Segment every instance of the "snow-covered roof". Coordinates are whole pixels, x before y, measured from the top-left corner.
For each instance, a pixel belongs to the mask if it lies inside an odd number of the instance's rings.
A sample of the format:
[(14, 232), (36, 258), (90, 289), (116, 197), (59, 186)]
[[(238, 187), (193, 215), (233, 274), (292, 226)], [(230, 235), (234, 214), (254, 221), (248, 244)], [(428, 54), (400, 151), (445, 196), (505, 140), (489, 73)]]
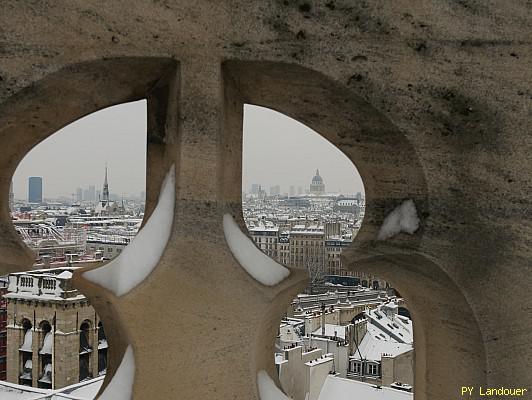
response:
[(94, 398), (98, 392), (103, 382), (104, 376), (102, 376), (97, 378), (79, 383), (57, 390), (41, 389), (0, 381), (0, 399), (5, 400), (35, 400), (39, 399), (60, 400), (74, 399), (79, 400), (89, 400)]
[(351, 400), (355, 399), (372, 400), (413, 400), (413, 393), (409, 393), (404, 391), (383, 387), (378, 388), (374, 385), (349, 379), (340, 378), (329, 375), (327, 377), (319, 395), (318, 400)]
[[(410, 319), (397, 314), (397, 304), (393, 302), (389, 302), (376, 309), (368, 311), (367, 315), (371, 320), (373, 325), (376, 325), (387, 334), (394, 338), (396, 341), (406, 343), (413, 343), (413, 326)], [(387, 314), (387, 309), (390, 311)]]
[[(337, 325), (331, 324), (325, 324), (325, 336), (330, 337), (335, 337), (335, 336), (342, 339), (345, 339), (345, 332), (346, 326)], [(322, 335), (322, 331), (321, 326), (319, 329), (315, 330), (312, 334), (317, 336), (321, 336)]]
[(326, 357), (321, 357), (307, 362), (304, 364), (310, 367), (318, 365), (329, 362), (333, 362), (334, 361), (334, 357), (330, 357), (324, 356)]
[(360, 359), (360, 358), (376, 362), (380, 361), (383, 355), (394, 357), (400, 354), (404, 353), (413, 349), (412, 344), (398, 343), (385, 334), (383, 333), (373, 326), (367, 325), (368, 330), (358, 347), (358, 350), (354, 352), (352, 358), (356, 359)]

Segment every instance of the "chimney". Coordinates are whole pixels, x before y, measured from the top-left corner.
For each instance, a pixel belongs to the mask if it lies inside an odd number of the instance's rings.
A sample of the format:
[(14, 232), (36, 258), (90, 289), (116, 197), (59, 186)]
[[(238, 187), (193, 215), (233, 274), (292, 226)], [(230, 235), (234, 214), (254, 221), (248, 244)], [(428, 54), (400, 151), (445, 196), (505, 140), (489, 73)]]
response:
[(326, 303), (322, 302), (321, 309), (321, 332), (322, 336), (325, 336), (325, 304)]
[(42, 257), (43, 263), (45, 268), (50, 268), (51, 260), (51, 256), (49, 255), (43, 255)]

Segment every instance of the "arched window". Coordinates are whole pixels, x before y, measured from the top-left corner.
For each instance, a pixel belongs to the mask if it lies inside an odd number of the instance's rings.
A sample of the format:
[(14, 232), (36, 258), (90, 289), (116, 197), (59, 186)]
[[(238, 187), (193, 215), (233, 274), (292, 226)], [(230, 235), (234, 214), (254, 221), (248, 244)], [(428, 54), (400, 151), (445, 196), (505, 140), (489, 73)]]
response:
[(92, 377), (91, 366), (92, 340), (91, 342), (91, 321), (86, 320), (81, 323), (79, 333), (79, 380), (82, 381), (90, 377)]
[(107, 359), (108, 345), (107, 340), (102, 322), (100, 321), (98, 324), (98, 375), (105, 375), (107, 368)]
[(23, 319), (21, 324), (23, 328), (22, 331), (23, 332), (22, 339), (22, 344), (19, 349), (21, 362), (20, 367), (19, 383), (23, 385), (27, 385), (31, 386), (32, 380), (32, 372), (33, 368), (32, 361), (32, 352), (33, 334), (32, 325), (29, 319)]
[(53, 377), (52, 378), (53, 370), (52, 360), (53, 346), (53, 339), (52, 326), (48, 321), (44, 320), (39, 325), (40, 332), (39, 335), (39, 360), (40, 358), (39, 367), (40, 367), (38, 384), (42, 388), (51, 388)]

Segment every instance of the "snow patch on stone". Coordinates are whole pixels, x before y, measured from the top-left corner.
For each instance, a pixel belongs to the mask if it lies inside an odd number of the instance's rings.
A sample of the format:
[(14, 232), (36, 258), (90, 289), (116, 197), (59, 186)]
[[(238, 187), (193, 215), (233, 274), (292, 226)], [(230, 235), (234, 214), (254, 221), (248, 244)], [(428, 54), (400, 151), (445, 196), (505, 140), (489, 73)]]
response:
[(111, 381), (99, 398), (99, 400), (130, 400), (132, 397), (135, 369), (135, 361), (133, 351), (130, 345), (128, 346), (122, 360)]
[(64, 271), (58, 275), (57, 274), (57, 278), (64, 279), (71, 279), (73, 274), (69, 271)]
[(417, 214), (417, 211), (413, 200), (409, 199), (404, 201), (391, 212), (387, 215), (379, 231), (377, 238), (379, 240), (386, 240), (402, 232), (413, 234), (419, 227), (420, 220)]
[(223, 215), (223, 225), (225, 238), (232, 253), (239, 263), (253, 278), (264, 285), (271, 286), (278, 284), (290, 275), (289, 269), (276, 262), (262, 252), (255, 245), (249, 237), (243, 233), (230, 214)]
[(39, 354), (52, 354), (53, 340), (53, 336), (51, 332), (48, 332), (45, 337), (42, 349), (39, 352)]
[(290, 400), (290, 398), (283, 393), (276, 385), (266, 371), (262, 370), (257, 373), (257, 382), (260, 400)]
[(149, 219), (136, 236), (117, 258), (102, 267), (84, 273), (83, 276), (90, 281), (99, 285), (111, 291), (117, 296), (121, 296), (127, 293), (137, 286), (151, 273), (158, 263), (164, 251), (170, 236), (174, 217), (175, 195), (175, 167), (172, 166), (164, 180), (157, 205)]

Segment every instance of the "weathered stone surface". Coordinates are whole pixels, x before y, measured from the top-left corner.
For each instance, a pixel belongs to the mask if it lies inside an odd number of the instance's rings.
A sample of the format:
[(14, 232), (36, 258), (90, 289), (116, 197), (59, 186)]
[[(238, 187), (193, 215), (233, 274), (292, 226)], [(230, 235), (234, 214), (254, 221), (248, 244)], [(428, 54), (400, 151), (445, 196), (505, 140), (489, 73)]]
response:
[[(116, 368), (127, 345), (132, 343), (138, 364), (134, 398), (257, 399), (255, 375), (259, 368), (274, 372), (271, 348), (283, 306), (302, 283), (303, 275), (294, 270), (291, 280), (274, 288), (265, 288), (247, 276), (231, 255), (223, 238), (222, 215), (231, 211), (243, 225), (240, 213), (242, 102), (248, 102), (274, 108), (312, 127), (344, 152), (357, 166), (365, 183), (367, 198), (366, 219), (354, 246), (345, 257), (350, 266), (375, 273), (395, 284), (411, 306), (416, 328), (416, 399), (445, 399), (458, 396), (459, 385), (530, 387), (532, 360), (531, 244), (532, 100), (532, 5), (518, 0), (485, 2), (472, 0), (416, 1), (191, 1), (43, 2), (4, 0), (0, 17), (0, 135), (3, 145), (0, 166), (0, 272), (26, 269), (30, 260), (9, 221), (7, 201), (10, 180), (18, 162), (36, 144), (67, 123), (106, 106), (144, 97), (148, 98), (148, 214), (154, 207), (163, 177), (171, 164), (177, 166), (176, 207), (173, 234), (158, 268), (143, 284), (121, 299), (77, 276), (74, 280), (87, 293), (103, 319), (112, 347), (110, 371)], [(400, 235), (384, 243), (374, 240), (384, 217), (404, 199), (413, 199), (422, 217), (421, 228), (414, 236)], [(208, 353), (197, 353), (199, 340), (209, 342)]]

